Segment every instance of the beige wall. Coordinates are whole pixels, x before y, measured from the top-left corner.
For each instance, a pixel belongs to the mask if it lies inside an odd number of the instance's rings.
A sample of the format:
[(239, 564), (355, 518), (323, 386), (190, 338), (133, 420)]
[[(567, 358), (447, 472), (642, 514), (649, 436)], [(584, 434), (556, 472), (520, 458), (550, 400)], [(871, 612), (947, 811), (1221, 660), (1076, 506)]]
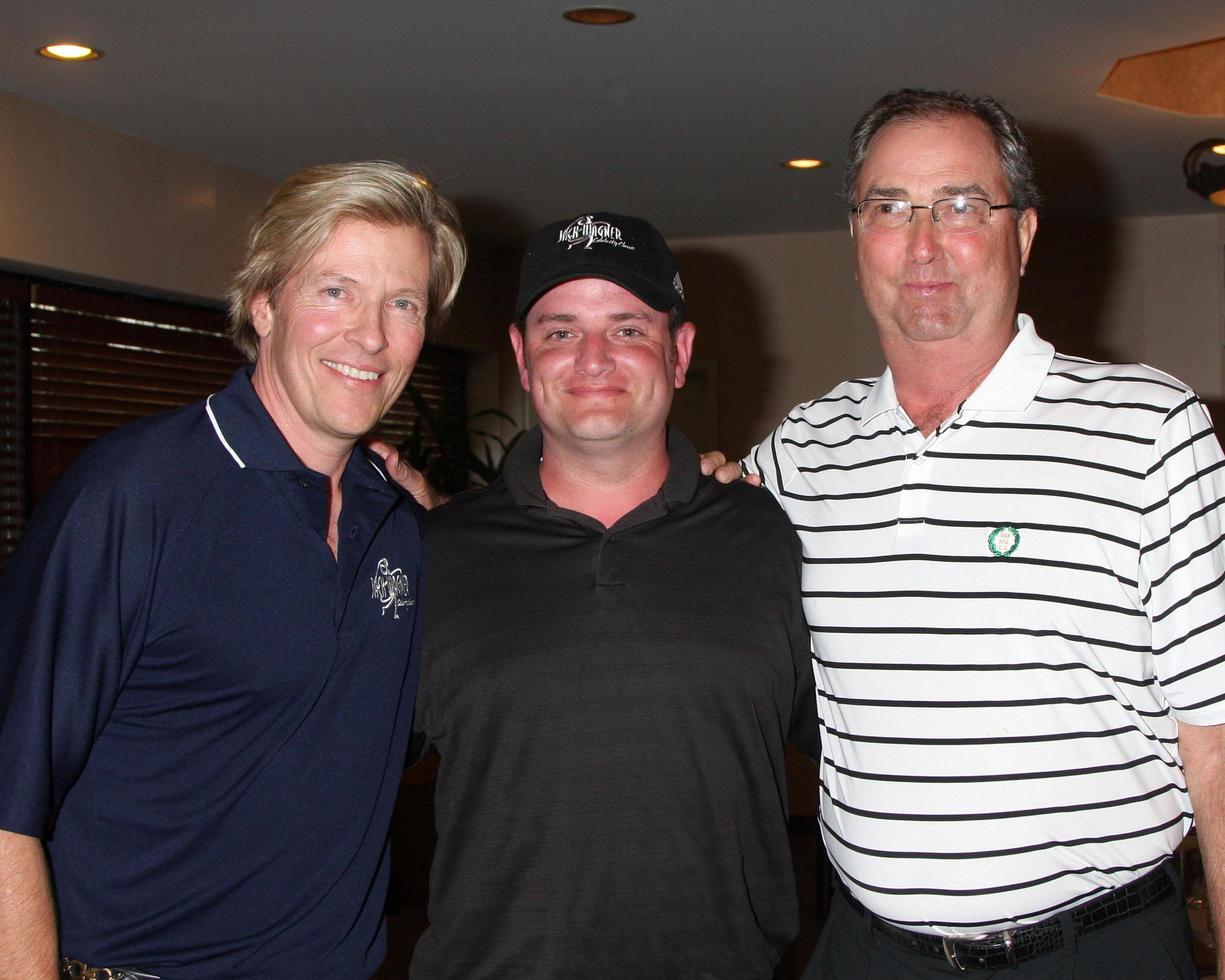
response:
[(1219, 400), (1225, 397), (1225, 279), (1225, 211), (1200, 215), (1138, 218), (1107, 224), (1059, 224), (1049, 220), (1039, 231), (1036, 248), (1022, 293), (1022, 308), (1034, 315), (1040, 330), (1065, 352), (1113, 360), (1139, 360), (1171, 373), (1196, 389), (1206, 399)]
[[(214, 301), (222, 299), (229, 277), (241, 261), (249, 224), (275, 186), (274, 182), (81, 120), (40, 104), (0, 92), (0, 260), (4, 263), (76, 279), (97, 280), (161, 293)], [(504, 335), (504, 322), (512, 305), (517, 255), (476, 248), (454, 316), (435, 339), (445, 345), (489, 354), (473, 357), (469, 389), (470, 409), (501, 407), (517, 416), (523, 413)]]
[[(77, 119), (44, 106), (0, 92), (0, 261), (183, 295), (217, 299), (241, 255), (246, 226), (272, 188), (272, 182)], [(674, 240), (699, 334), (693, 380), (678, 400), (676, 418), (701, 443), (740, 453), (770, 430), (793, 404), (822, 394), (844, 377), (879, 374), (882, 361), (855, 283), (849, 238), (840, 232)], [(1022, 309), (1034, 314), (1041, 332), (1069, 353), (1147, 362), (1183, 378), (1208, 399), (1225, 402), (1225, 214), (1208, 212), (1193, 216), (1140, 218), (1109, 224), (1042, 224), (1022, 295)], [(474, 352), (469, 408), (500, 407), (521, 419), (527, 413), (505, 339), (518, 258), (514, 249), (476, 249), (451, 325), (436, 339)]]
[[(739, 454), (770, 431), (794, 404), (819, 396), (845, 377), (878, 375), (883, 363), (856, 285), (849, 235), (836, 232), (677, 240), (673, 242), (698, 330), (699, 390), (683, 391), (676, 415), (680, 425), (695, 430), (696, 441)], [(1022, 291), (1021, 309), (1034, 315), (1039, 331), (1068, 353), (1119, 360), (1141, 360), (1176, 375), (1213, 401), (1225, 398), (1225, 213), (1190, 216), (1139, 218), (1114, 223), (1042, 225)]]
[(694, 430), (694, 440), (706, 448), (715, 437), (720, 448), (738, 455), (766, 434), (796, 403), (822, 394), (844, 377), (879, 374), (881, 359), (872, 324), (864, 310), (854, 278), (849, 236), (838, 232), (678, 240), (673, 244), (683, 276), (690, 315), (698, 326), (695, 356), (699, 368), (713, 369), (715, 397), (707, 390), (681, 392), (677, 422), (693, 431), (701, 410), (685, 406), (685, 400), (696, 396), (708, 404), (713, 400), (717, 418), (717, 432)]
[(245, 229), (274, 185), (267, 180), (102, 127), (8, 94), (0, 95), (0, 260), (53, 271), (147, 287), (157, 291), (213, 299), (221, 297), (230, 274), (241, 259)]
[(515, 420), (515, 425), (490, 417), (480, 420), (480, 427), (507, 440), (518, 427), (527, 425), (531, 421), (528, 401), (519, 384), (506, 330), (511, 318), (517, 286), (519, 251), (515, 249), (476, 246), (472, 248), (460, 293), (450, 320), (434, 338), (437, 343), (469, 352), (467, 387), (467, 407), (470, 414), (492, 408), (500, 410)]

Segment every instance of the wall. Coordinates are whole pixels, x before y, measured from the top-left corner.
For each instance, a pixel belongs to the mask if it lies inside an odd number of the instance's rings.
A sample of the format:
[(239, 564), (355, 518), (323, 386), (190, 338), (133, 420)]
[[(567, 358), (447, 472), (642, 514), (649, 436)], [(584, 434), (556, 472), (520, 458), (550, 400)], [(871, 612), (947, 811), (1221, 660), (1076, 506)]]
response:
[[(19, 269), (213, 302), (221, 300), (232, 272), (242, 260), (248, 226), (275, 186), (275, 182), (112, 130), (8, 94), (0, 97), (0, 246), (0, 264)], [(513, 302), (517, 256), (478, 247), (473, 253), (463, 289), (450, 323), (433, 338), (439, 343), (472, 351), (469, 402), (471, 410), (499, 406), (518, 418), (525, 414), (503, 330)]]
[[(794, 404), (821, 395), (843, 378), (878, 375), (883, 365), (873, 326), (860, 300), (848, 233), (837, 232), (674, 240), (698, 337), (696, 358), (700, 369), (698, 391), (682, 390), (676, 418), (683, 427), (707, 428), (694, 440), (739, 455), (770, 431)], [(1119, 360), (1142, 360), (1180, 377), (1212, 402), (1225, 400), (1225, 214), (1209, 212), (1192, 216), (1136, 218), (1112, 223), (1078, 224), (1043, 221), (1022, 290), (1021, 309), (1034, 315), (1039, 331), (1067, 353)]]
[[(266, 180), (77, 119), (45, 106), (0, 92), (0, 262), (215, 301), (241, 256), (246, 227), (274, 185)], [(677, 400), (676, 419), (701, 444), (740, 453), (766, 434), (793, 404), (820, 395), (844, 377), (879, 374), (882, 364), (871, 323), (858, 296), (848, 234), (837, 232), (674, 240), (698, 332), (694, 378)], [(1110, 224), (1066, 224), (1044, 219), (1022, 293), (1022, 309), (1034, 314), (1041, 332), (1071, 354), (1145, 361), (1185, 379), (1210, 400), (1225, 402), (1225, 214), (1206, 211), (1203, 215), (1130, 219)], [(474, 352), (469, 408), (499, 407), (523, 421), (528, 416), (505, 338), (518, 259), (515, 250), (476, 248), (452, 322), (436, 340)]]
[(449, 321), (432, 339), (439, 344), (468, 351), (467, 407), (469, 414), (495, 408), (514, 419), (513, 424), (488, 416), (481, 419), (479, 427), (508, 439), (518, 427), (531, 422), (528, 400), (519, 383), (506, 330), (511, 319), (517, 286), (519, 250), (473, 245), (459, 295)]
[[(677, 240), (673, 244), (683, 278), (689, 312), (697, 327), (695, 359), (699, 367), (713, 372), (713, 400), (708, 389), (695, 393), (716, 411), (718, 447), (738, 455), (766, 434), (798, 402), (820, 395), (846, 376), (879, 374), (881, 359), (872, 323), (863, 307), (854, 278), (849, 236), (839, 232)], [(710, 448), (709, 436), (693, 434), (701, 448)], [(696, 394), (683, 388), (680, 397), (682, 403)], [(676, 421), (686, 427), (683, 406)]]
[(146, 287), (159, 292), (208, 299), (219, 299), (231, 272), (241, 260), (246, 227), (272, 189), (273, 182), (99, 126), (6, 93), (0, 95), (0, 260), (12, 265)]
[(1109, 224), (1060, 224), (1049, 220), (1041, 229), (1022, 293), (1022, 308), (1033, 314), (1040, 328), (1063, 351), (1104, 359), (1143, 361), (1177, 376), (1211, 401), (1225, 399), (1225, 283), (1225, 212), (1215, 209), (1202, 215), (1129, 219)]

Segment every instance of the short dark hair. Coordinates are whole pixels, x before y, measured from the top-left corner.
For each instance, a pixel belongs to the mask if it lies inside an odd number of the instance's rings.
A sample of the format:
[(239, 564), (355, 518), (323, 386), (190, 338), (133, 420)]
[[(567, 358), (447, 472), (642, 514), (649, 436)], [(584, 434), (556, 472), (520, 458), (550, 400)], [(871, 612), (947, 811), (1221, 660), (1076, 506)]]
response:
[(851, 137), (844, 179), (843, 191), (848, 208), (856, 204), (856, 187), (860, 171), (872, 140), (885, 125), (896, 120), (922, 120), (953, 116), (969, 116), (980, 119), (990, 130), (994, 138), (1002, 167), (1009, 185), (1011, 201), (1021, 211), (1040, 206), (1040, 196), (1034, 181), (1034, 168), (1028, 140), (1012, 115), (1000, 102), (989, 96), (972, 97), (959, 92), (937, 91), (918, 89), (898, 89), (885, 95), (867, 110), (854, 127)]

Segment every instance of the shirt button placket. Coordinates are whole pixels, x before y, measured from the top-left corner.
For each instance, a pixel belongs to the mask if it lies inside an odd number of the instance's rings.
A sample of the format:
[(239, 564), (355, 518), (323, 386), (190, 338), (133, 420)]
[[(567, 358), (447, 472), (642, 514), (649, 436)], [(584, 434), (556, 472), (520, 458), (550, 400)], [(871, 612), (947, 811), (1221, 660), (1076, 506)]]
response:
[(901, 486), (898, 503), (898, 522), (895, 535), (895, 551), (911, 551), (924, 532), (924, 517), (929, 494), (913, 485), (919, 482), (929, 482), (931, 477), (931, 462), (925, 455), (925, 451), (930, 447), (931, 441), (922, 437), (920, 433), (914, 432), (903, 439), (906, 451), (914, 454), (903, 463)]

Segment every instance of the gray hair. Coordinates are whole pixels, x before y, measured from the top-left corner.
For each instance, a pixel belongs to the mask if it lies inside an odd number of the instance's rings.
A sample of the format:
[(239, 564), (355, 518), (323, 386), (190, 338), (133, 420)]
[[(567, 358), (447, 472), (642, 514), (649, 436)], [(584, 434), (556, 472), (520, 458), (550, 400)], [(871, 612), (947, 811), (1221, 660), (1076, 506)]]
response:
[(861, 168), (872, 140), (885, 125), (896, 120), (924, 120), (952, 116), (969, 116), (980, 119), (991, 131), (1009, 187), (1011, 199), (1019, 212), (1040, 206), (1040, 196), (1034, 181), (1034, 168), (1028, 140), (1009, 111), (991, 96), (972, 97), (958, 92), (934, 91), (918, 89), (899, 89), (885, 95), (866, 111), (853, 128), (844, 179), (843, 192), (848, 208), (856, 204), (856, 188)]

